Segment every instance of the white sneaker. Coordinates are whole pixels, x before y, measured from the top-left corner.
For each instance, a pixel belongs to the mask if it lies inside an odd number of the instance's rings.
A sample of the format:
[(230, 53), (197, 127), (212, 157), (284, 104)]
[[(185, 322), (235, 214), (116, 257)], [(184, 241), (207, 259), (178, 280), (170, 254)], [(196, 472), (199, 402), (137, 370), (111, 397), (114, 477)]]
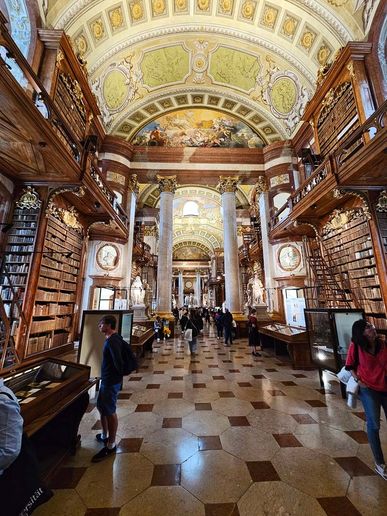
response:
[(157, 338), (157, 342), (160, 342), (160, 338)]
[(381, 476), (384, 480), (387, 480), (387, 468), (385, 464), (375, 464), (375, 472)]

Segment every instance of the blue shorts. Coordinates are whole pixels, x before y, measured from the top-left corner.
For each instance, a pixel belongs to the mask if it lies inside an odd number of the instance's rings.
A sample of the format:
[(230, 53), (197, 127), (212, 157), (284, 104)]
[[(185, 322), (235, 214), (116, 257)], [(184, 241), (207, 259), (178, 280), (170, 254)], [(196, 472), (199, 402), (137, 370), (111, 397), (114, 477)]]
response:
[(108, 416), (112, 415), (116, 413), (116, 406), (118, 394), (121, 388), (121, 383), (113, 385), (105, 385), (101, 383), (98, 396), (97, 403), (97, 408), (101, 415), (102, 416)]

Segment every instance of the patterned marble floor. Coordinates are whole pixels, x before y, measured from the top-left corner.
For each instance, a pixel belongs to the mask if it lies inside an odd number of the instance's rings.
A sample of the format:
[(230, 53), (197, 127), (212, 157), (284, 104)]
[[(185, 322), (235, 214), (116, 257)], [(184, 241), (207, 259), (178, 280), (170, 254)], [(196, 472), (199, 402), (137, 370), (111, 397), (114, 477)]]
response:
[[(213, 337), (212, 329), (199, 339), (198, 354), (190, 357), (185, 343), (179, 338), (161, 343), (147, 356), (138, 372), (125, 380), (118, 404), (119, 428), (118, 453), (101, 463), (93, 464), (89, 460), (101, 448), (94, 438), (99, 426), (97, 409), (91, 404), (81, 423), (82, 448), (62, 466), (51, 483), (56, 495), (45, 505), (36, 511), (36, 516), (183, 516), (241, 516), (330, 515), (351, 516), (358, 515), (381, 516), (387, 514), (387, 483), (374, 473), (372, 458), (365, 431), (364, 415), (361, 406), (351, 411), (341, 399), (337, 383), (329, 376), (324, 390), (320, 389), (317, 372), (292, 370), (288, 362), (265, 352), (263, 357), (255, 358), (250, 354), (246, 339), (237, 340), (230, 349)], [(381, 435), (384, 449), (387, 454), (387, 427), (383, 421)]]

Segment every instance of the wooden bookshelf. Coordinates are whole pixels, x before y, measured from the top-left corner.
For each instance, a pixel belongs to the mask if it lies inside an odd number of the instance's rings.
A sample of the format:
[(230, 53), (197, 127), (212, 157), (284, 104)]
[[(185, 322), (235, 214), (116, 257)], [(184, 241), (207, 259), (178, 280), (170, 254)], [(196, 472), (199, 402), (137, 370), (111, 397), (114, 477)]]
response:
[(39, 215), (40, 209), (15, 208), (13, 215), (11, 231), (9, 231), (7, 241), (4, 252), (4, 257), (0, 274), (0, 290), (6, 313), (9, 319), (19, 319), (19, 313), (11, 313), (12, 307), (15, 311), (15, 295), (20, 306), (22, 305), (30, 270), (31, 259), (34, 249)]
[(351, 290), (360, 307), (364, 309), (367, 317), (375, 326), (378, 330), (387, 331), (386, 308), (383, 301), (375, 259), (373, 246), (367, 218), (362, 215), (351, 220), (341, 227), (331, 231), (323, 237), (324, 246), (335, 268), (337, 282), (343, 280), (346, 288)]
[(77, 294), (81, 255), (83, 243), (82, 236), (59, 220), (50, 215), (48, 222), (42, 257), (38, 286), (36, 292), (33, 316), (30, 328), (27, 350), (27, 356), (42, 352), (68, 344), (72, 339), (75, 305)]

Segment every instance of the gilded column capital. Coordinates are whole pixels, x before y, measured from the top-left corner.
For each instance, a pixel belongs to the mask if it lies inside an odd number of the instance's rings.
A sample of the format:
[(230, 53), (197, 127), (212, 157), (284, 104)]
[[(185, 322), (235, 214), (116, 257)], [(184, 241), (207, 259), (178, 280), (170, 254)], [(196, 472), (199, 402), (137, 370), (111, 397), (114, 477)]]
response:
[(157, 174), (156, 178), (158, 182), (160, 193), (165, 192), (170, 192), (175, 193), (177, 187), (176, 176), (177, 175), (171, 176), (161, 176)]
[(129, 188), (134, 194), (138, 195), (139, 191), (138, 177), (137, 174), (132, 174), (129, 179)]
[(219, 181), (217, 187), (221, 195), (222, 194), (228, 192), (230, 192), (235, 193), (239, 182), (239, 176), (220, 176)]
[(256, 195), (258, 198), (260, 194), (268, 191), (268, 186), (266, 178), (264, 176), (260, 176), (257, 181), (254, 187), (256, 194)]

